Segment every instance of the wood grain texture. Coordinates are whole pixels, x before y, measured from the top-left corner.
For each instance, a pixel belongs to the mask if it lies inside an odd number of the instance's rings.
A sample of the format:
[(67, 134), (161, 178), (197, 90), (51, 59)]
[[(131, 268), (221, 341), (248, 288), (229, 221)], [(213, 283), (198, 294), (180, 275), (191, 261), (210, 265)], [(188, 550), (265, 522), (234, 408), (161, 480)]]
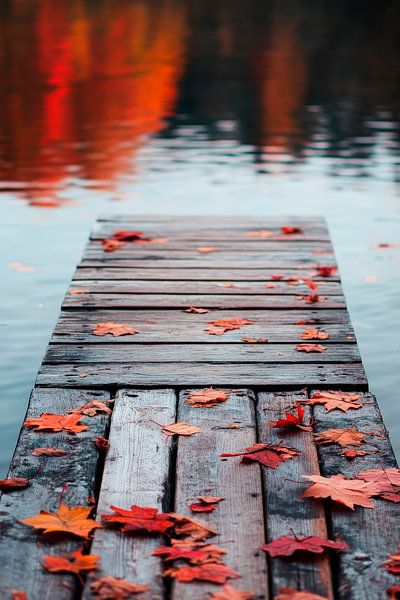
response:
[[(260, 295), (220, 294), (210, 295), (196, 294), (106, 294), (98, 293), (92, 294), (66, 295), (62, 308), (89, 308), (116, 309), (133, 308), (186, 308), (190, 306), (201, 306), (207, 308), (228, 308), (233, 309), (254, 308), (277, 309), (301, 309), (308, 305), (303, 297), (295, 295)], [(313, 304), (313, 309), (344, 309), (346, 305), (343, 296), (337, 295), (324, 297), (318, 302)]]
[[(66, 294), (69, 295), (76, 290), (84, 289), (91, 294), (177, 294), (201, 294), (205, 295), (236, 294), (291, 295), (310, 294), (307, 284), (300, 283), (296, 285), (286, 282), (273, 282), (274, 287), (267, 287), (265, 282), (226, 282), (212, 281), (208, 282), (200, 281), (159, 281), (137, 280), (130, 281), (122, 280), (112, 281), (106, 283), (102, 280), (85, 281), (83, 287), (81, 282), (74, 283)], [(320, 282), (318, 284), (320, 288), (320, 293), (324, 295), (342, 295), (341, 285), (337, 282)]]
[[(338, 555), (335, 567), (338, 573), (337, 581), (338, 585), (337, 597), (341, 600), (374, 600), (385, 597), (385, 590), (391, 585), (398, 583), (398, 578), (389, 574), (382, 565), (388, 554), (395, 553), (399, 546), (398, 526), (400, 515), (400, 504), (374, 498), (375, 509), (356, 508), (355, 512), (335, 504), (329, 503), (330, 529), (348, 543), (351, 549)], [(390, 441), (374, 396), (367, 394), (361, 394), (364, 405), (360, 410), (349, 410), (347, 414), (337, 410), (327, 412), (322, 406), (314, 405), (315, 431), (319, 433), (330, 428), (354, 428), (366, 432), (378, 432), (379, 435), (367, 436), (368, 442), (359, 448), (374, 452), (350, 461), (341, 455), (339, 447), (335, 444), (318, 446), (321, 471), (323, 475), (328, 477), (340, 473), (347, 477), (354, 477), (364, 469), (397, 467)]]
[[(189, 438), (179, 437), (176, 470), (176, 489), (175, 508), (176, 512), (197, 518), (213, 527), (219, 534), (218, 538), (211, 538), (210, 542), (224, 547), (228, 552), (223, 561), (242, 576), (233, 583), (240, 590), (255, 590), (257, 599), (268, 598), (268, 585), (266, 556), (258, 549), (265, 541), (260, 467), (256, 465), (239, 465), (236, 459), (222, 461), (219, 455), (224, 452), (236, 452), (256, 442), (254, 395), (246, 390), (232, 391), (227, 401), (211, 409), (195, 408), (185, 402), (190, 389), (180, 393), (177, 419), (200, 427), (202, 432)], [(178, 584), (173, 585), (172, 600), (203, 600), (209, 592), (218, 590), (220, 586), (204, 583)], [(214, 513), (192, 514), (188, 507), (199, 495), (224, 496), (224, 500), (219, 503)], [(239, 429), (228, 428), (231, 422), (239, 425)]]
[[(275, 281), (271, 275), (278, 273), (277, 268), (237, 268), (233, 267), (229, 269), (207, 268), (176, 268), (150, 269), (139, 266), (134, 268), (104, 267), (92, 268), (78, 265), (73, 277), (73, 281), (90, 280), (123, 280), (127, 281), (142, 280), (151, 280), (158, 281), (163, 280), (186, 281), (263, 281)], [(312, 276), (317, 281), (321, 280), (316, 276), (315, 263), (306, 268), (297, 265), (290, 269), (280, 269), (279, 274), (283, 276), (282, 283), (292, 277), (298, 277), (307, 278)], [(328, 277), (322, 279), (327, 282), (340, 281), (337, 271)]]
[(147, 363), (114, 364), (56, 365), (42, 365), (35, 384), (39, 386), (52, 386), (56, 384), (65, 387), (89, 387), (116, 386), (174, 386), (178, 387), (219, 385), (260, 386), (270, 387), (312, 385), (325, 387), (342, 386), (348, 389), (367, 389), (367, 379), (361, 363), (345, 364), (328, 363), (324, 364), (287, 364), (239, 363), (235, 364), (191, 363)]
[[(7, 477), (32, 477), (29, 487), (12, 492), (0, 493), (0, 553), (1, 557), (0, 598), (10, 600), (13, 587), (26, 592), (30, 600), (73, 600), (77, 591), (77, 581), (74, 576), (66, 574), (50, 574), (40, 566), (44, 556), (48, 554), (64, 554), (80, 546), (80, 542), (68, 537), (56, 544), (47, 543), (43, 537), (18, 520), (34, 516), (42, 509), (50, 511), (56, 511), (61, 500), (69, 506), (88, 506), (87, 499), (94, 494), (96, 473), (99, 458), (97, 449), (94, 443), (96, 436), (104, 436), (109, 416), (102, 414), (92, 418), (84, 417), (83, 421), (89, 425), (89, 430), (75, 435), (64, 433), (37, 433), (27, 429), (22, 429)], [(92, 400), (109, 401), (109, 394), (101, 391), (67, 390), (63, 389), (35, 389), (31, 396), (27, 417), (37, 417), (43, 412), (62, 414)], [(31, 450), (38, 447), (54, 447), (68, 451), (64, 457), (34, 457)]]
[[(319, 241), (300, 239), (290, 239), (291, 236), (281, 234), (279, 239), (254, 239), (244, 236), (240, 241), (211, 238), (205, 241), (211, 244), (216, 251), (244, 253), (295, 252), (299, 251), (326, 254), (332, 252), (332, 247), (329, 241)], [(154, 250), (179, 255), (186, 252), (194, 253), (199, 248), (205, 245), (203, 241), (198, 239), (178, 240), (173, 236), (169, 238), (163, 238), (158, 242), (156, 237), (154, 242), (127, 242), (112, 253), (117, 254), (126, 254), (131, 255), (135, 254), (138, 250), (152, 253)], [(87, 252), (98, 252), (102, 255), (105, 251), (101, 240), (97, 240), (90, 239), (86, 247)]]
[[(327, 344), (324, 352), (318, 353), (297, 352), (295, 344), (252, 343), (224, 344), (221, 340), (220, 344), (175, 344), (171, 343), (157, 344), (140, 343), (122, 344), (97, 344), (89, 345), (53, 344), (49, 345), (43, 364), (67, 364), (74, 363), (78, 364), (95, 363), (128, 363), (132, 362), (153, 363), (181, 362), (214, 363), (329, 363), (352, 363), (361, 361), (358, 346), (354, 344)], [(242, 335), (247, 335), (245, 330)]]
[[(174, 390), (166, 390), (120, 390), (116, 396), (109, 437), (110, 447), (106, 457), (101, 485), (98, 508), (98, 514), (111, 513), (110, 505), (127, 509), (133, 504), (145, 507), (152, 507), (169, 511), (171, 490), (170, 475), (170, 465), (173, 442), (171, 437), (166, 437), (151, 419), (165, 425), (175, 421), (176, 407), (176, 399)], [(150, 554), (159, 545), (162, 537), (147, 535), (127, 535), (111, 529), (102, 529), (95, 532), (91, 552), (101, 556), (102, 566), (95, 574), (89, 577), (83, 596), (84, 599), (93, 598), (89, 584), (96, 578), (105, 575), (125, 578), (140, 585), (149, 584), (151, 589), (140, 596), (145, 600), (160, 600), (164, 598), (164, 585), (161, 578), (162, 566), (160, 559)]]
[[(293, 410), (296, 400), (301, 401), (307, 398), (305, 390), (293, 392), (259, 393), (257, 411), (259, 440), (263, 443), (281, 444), (296, 448), (301, 452), (299, 456), (280, 465), (277, 469), (263, 468), (264, 500), (265, 505), (267, 538), (269, 542), (284, 535), (329, 537), (322, 504), (310, 503), (301, 498), (307, 486), (302, 479), (303, 474), (320, 474), (317, 454), (312, 432), (306, 432), (298, 430), (272, 429), (269, 423), (283, 417), (285, 412)], [(296, 553), (289, 559), (274, 558), (269, 560), (270, 578), (273, 594), (277, 594), (280, 588), (288, 587), (300, 590), (307, 590), (333, 599), (333, 587), (329, 561), (329, 557), (326, 553), (322, 556), (312, 555), (308, 557), (301, 553)], [(310, 413), (306, 410), (305, 423), (310, 423)]]

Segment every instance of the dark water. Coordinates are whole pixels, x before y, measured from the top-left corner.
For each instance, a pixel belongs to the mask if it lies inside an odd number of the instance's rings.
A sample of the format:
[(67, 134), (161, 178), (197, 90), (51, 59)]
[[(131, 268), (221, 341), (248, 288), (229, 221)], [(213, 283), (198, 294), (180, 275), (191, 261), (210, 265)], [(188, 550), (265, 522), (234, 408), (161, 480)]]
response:
[[(91, 223), (100, 212), (196, 214), (324, 214), (329, 222), (351, 314), (372, 388), (378, 397), (397, 448), (400, 418), (398, 391), (400, 248), (376, 249), (376, 243), (399, 243), (400, 219), (399, 185), (400, 145), (400, 7), (397, 1), (258, 0), (9, 0), (0, 2), (0, 152), (1, 312), (0, 465), (8, 463), (33, 382), (69, 279), (82, 250)], [(35, 268), (23, 273), (8, 265), (19, 261)]]

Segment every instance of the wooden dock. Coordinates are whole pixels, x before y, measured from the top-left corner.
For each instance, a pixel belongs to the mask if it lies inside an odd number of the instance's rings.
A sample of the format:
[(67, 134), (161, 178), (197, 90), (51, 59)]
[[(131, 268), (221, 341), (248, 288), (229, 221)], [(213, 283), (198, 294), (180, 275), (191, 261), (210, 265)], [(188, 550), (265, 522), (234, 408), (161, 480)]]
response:
[[(106, 576), (150, 587), (136, 596), (145, 600), (247, 600), (301, 600), (297, 595), (279, 591), (286, 588), (317, 593), (302, 600), (379, 600), (387, 597), (386, 590), (400, 581), (383, 563), (398, 550), (400, 476), (375, 397), (371, 395), (346, 306), (328, 232), (320, 217), (211, 217), (139, 217), (119, 215), (98, 219), (67, 294), (32, 393), (8, 477), (30, 479), (18, 489), (5, 489), (0, 498), (0, 599), (61, 600), (131, 597), (128, 592), (106, 592)], [(133, 505), (156, 508), (174, 522), (165, 537), (145, 531), (126, 533), (104, 521), (86, 540), (72, 535), (47, 535), (20, 520), (33, 518), (42, 510), (57, 514), (60, 506), (93, 508), (90, 517), (100, 524), (102, 515), (114, 513), (110, 506), (128, 509)], [(215, 533), (201, 542), (224, 548), (223, 563), (241, 577), (232, 576), (225, 586), (205, 580), (179, 581), (186, 567), (191, 575), (205, 567), (201, 560), (167, 562), (153, 552), (174, 536), (204, 552), (188, 521), (177, 514), (196, 519)], [(365, 488), (355, 493), (355, 511), (335, 500), (302, 496), (312, 483), (304, 477), (341, 475)], [(297, 552), (287, 557), (274, 557), (260, 547), (285, 535), (298, 542), (309, 535), (346, 544), (349, 548), (318, 553)], [(48, 571), (42, 565), (45, 556), (65, 556), (78, 549), (101, 558), (97, 569), (76, 574)], [(79, 414), (82, 432), (52, 431), (49, 426), (38, 432), (30, 421), (45, 413), (76, 416), (88, 402), (95, 415)], [(193, 406), (193, 393), (209, 388), (224, 392), (212, 406)], [(356, 443), (324, 443), (330, 430), (356, 430)], [(359, 476), (372, 468), (394, 476), (384, 489)], [(202, 497), (223, 497), (210, 512), (194, 512), (188, 507)], [(184, 422), (201, 430), (193, 435), (168, 435), (163, 426)], [(261, 465), (253, 460), (257, 450), (271, 451), (277, 468)], [(291, 427), (273, 427), (288, 412), (295, 414), (297, 408), (305, 414)], [(345, 408), (328, 410), (326, 391), (337, 401), (339, 391), (346, 392), (340, 399)], [(243, 457), (220, 455), (242, 453), (255, 444), (265, 444)], [(56, 448), (60, 455), (46, 455), (36, 449)], [(236, 593), (229, 587), (253, 593), (246, 596)], [(211, 571), (217, 558), (208, 560)]]

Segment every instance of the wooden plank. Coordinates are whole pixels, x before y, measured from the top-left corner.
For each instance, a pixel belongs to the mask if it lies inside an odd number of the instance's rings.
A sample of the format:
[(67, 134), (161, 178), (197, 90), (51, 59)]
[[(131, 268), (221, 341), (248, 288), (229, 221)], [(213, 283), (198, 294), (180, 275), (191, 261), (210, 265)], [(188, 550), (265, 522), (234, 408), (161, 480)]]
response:
[(262, 386), (269, 387), (286, 386), (299, 387), (306, 385), (329, 387), (334, 386), (342, 386), (348, 389), (367, 389), (367, 379), (361, 363), (345, 364), (328, 363), (324, 364), (284, 364), (240, 363), (234, 364), (190, 363), (143, 363), (120, 364), (112, 363), (105, 365), (99, 364), (71, 365), (43, 365), (40, 370), (35, 385), (42, 386), (84, 387), (119, 386), (194, 386), (224, 385), (231, 386)]
[[(327, 525), (322, 504), (306, 502), (301, 496), (307, 485), (302, 478), (303, 474), (320, 474), (317, 454), (312, 432), (293, 430), (272, 429), (269, 425), (269, 421), (275, 421), (288, 411), (292, 411), (296, 401), (307, 399), (306, 391), (259, 393), (257, 413), (259, 441), (263, 443), (281, 444), (297, 448), (300, 452), (300, 456), (279, 465), (277, 469), (263, 468), (264, 497), (267, 537), (269, 542), (284, 535), (328, 537)], [(289, 559), (271, 558), (269, 563), (271, 587), (274, 596), (284, 587), (310, 591), (331, 599), (333, 595), (333, 587), (328, 555), (305, 557), (297, 552)], [(305, 423), (310, 424), (310, 413), (306, 410)]]
[[(101, 459), (94, 443), (96, 436), (105, 436), (109, 416), (102, 414), (92, 418), (85, 417), (82, 421), (89, 425), (89, 429), (74, 436), (66, 433), (37, 433), (27, 429), (22, 429), (7, 477), (32, 477), (29, 487), (9, 493), (0, 493), (0, 553), (1, 557), (0, 598), (11, 598), (11, 590), (15, 588), (26, 592), (29, 600), (73, 600), (79, 588), (75, 576), (66, 574), (50, 574), (40, 566), (44, 556), (50, 554), (60, 555), (80, 546), (80, 541), (62, 541), (56, 545), (48, 543), (29, 526), (23, 524), (18, 520), (36, 515), (41, 509), (56, 511), (61, 501), (69, 506), (88, 506), (87, 501), (95, 492), (97, 467)], [(109, 394), (101, 391), (67, 390), (63, 389), (36, 389), (32, 392), (27, 417), (37, 417), (43, 412), (65, 413), (92, 400), (109, 401)], [(55, 447), (66, 451), (67, 455), (58, 457), (34, 457), (31, 451), (38, 447)]]
[[(158, 294), (201, 294), (205, 295), (238, 294), (252, 295), (256, 294), (269, 295), (289, 295), (310, 294), (309, 286), (302, 282), (297, 283), (273, 282), (274, 287), (268, 287), (265, 282), (242, 282), (234, 281), (230, 282), (178, 281), (159, 281), (137, 280), (130, 281), (118, 280), (107, 283), (102, 280), (90, 280), (84, 282), (84, 289), (91, 294)], [(320, 293), (324, 295), (342, 295), (341, 285), (337, 282), (319, 282)], [(67, 296), (76, 290), (82, 290), (82, 282), (74, 282), (67, 293)]]
[[(400, 516), (400, 508), (398, 504), (374, 498), (375, 509), (357, 508), (353, 511), (332, 504), (329, 511), (331, 530), (336, 533), (349, 544), (351, 550), (338, 554), (336, 566), (339, 575), (337, 581), (338, 585), (337, 596), (338, 600), (374, 600), (385, 597), (385, 590), (391, 585), (398, 583), (398, 578), (388, 573), (382, 565), (389, 555), (396, 552), (399, 545), (398, 525)], [(319, 433), (331, 428), (345, 429), (353, 428), (366, 432), (381, 432), (376, 436), (368, 436), (369, 443), (362, 445), (361, 449), (375, 452), (350, 461), (340, 454), (339, 447), (335, 444), (318, 446), (318, 450), (322, 475), (329, 477), (338, 473), (350, 478), (367, 469), (397, 467), (390, 441), (374, 396), (363, 393), (361, 400), (366, 402), (361, 409), (348, 411), (347, 414), (337, 410), (327, 412), (322, 406), (314, 405), (315, 431)]]
[[(276, 268), (263, 269), (255, 268), (242, 269), (238, 268), (228, 269), (199, 269), (163, 268), (162, 270), (142, 268), (138, 265), (136, 268), (100, 267), (96, 268), (84, 267), (79, 265), (73, 276), (73, 281), (90, 280), (147, 280), (202, 281), (260, 281), (264, 282), (271, 281), (277, 282), (271, 277), (278, 272)], [(283, 275), (282, 283), (292, 277), (308, 278), (312, 276), (317, 282), (322, 280), (315, 276), (314, 264), (307, 269), (296, 266), (292, 269), (280, 269), (279, 274)], [(327, 282), (340, 281), (337, 271), (331, 276), (322, 279)]]
[[(201, 520), (218, 531), (219, 538), (211, 538), (211, 542), (223, 546), (228, 552), (223, 561), (230, 567), (242, 575), (234, 584), (240, 590), (255, 590), (258, 598), (268, 598), (267, 564), (265, 555), (258, 550), (265, 541), (260, 467), (255, 464), (241, 468), (235, 460), (223, 461), (219, 455), (224, 452), (240, 451), (256, 442), (254, 396), (247, 390), (232, 391), (228, 401), (211, 409), (190, 407), (185, 401), (190, 389), (180, 393), (178, 412), (178, 420), (201, 427), (201, 433), (189, 438), (179, 437), (176, 467), (176, 487), (175, 512), (196, 517), (187, 507), (200, 495), (223, 496), (224, 500), (218, 504), (216, 512), (199, 514)], [(204, 600), (208, 593), (218, 590), (220, 586), (196, 583), (184, 584), (174, 583), (172, 591), (172, 600)], [(238, 424), (239, 429), (228, 428), (231, 422)]]
[[(325, 352), (317, 353), (298, 352), (295, 345), (289, 344), (255, 343), (220, 344), (187, 344), (166, 343), (159, 345), (134, 343), (121, 345), (97, 344), (91, 345), (51, 344), (48, 348), (43, 364), (73, 363), (77, 364), (94, 363), (128, 363), (132, 362), (151, 363), (183, 362), (212, 363), (319, 363), (352, 363), (361, 361), (358, 346), (354, 344), (327, 344)], [(244, 330), (242, 335), (247, 335)]]
[[(264, 238), (266, 239), (252, 239), (245, 236), (238, 241), (211, 238), (205, 241), (197, 239), (179, 240), (173, 236), (169, 238), (154, 238), (154, 242), (150, 241), (146, 242), (128, 242), (112, 252), (117, 255), (122, 254), (134, 255), (138, 251), (153, 252), (154, 250), (173, 255), (180, 255), (187, 252), (197, 252), (199, 248), (206, 247), (211, 247), (215, 249), (214, 253), (225, 252), (231, 253), (233, 250), (238, 253), (296, 252), (294, 251), (328, 254), (332, 253), (332, 246), (329, 240), (321, 241), (307, 240), (303, 238), (294, 240), (289, 236), (285, 236), (281, 235), (278, 239)], [(107, 251), (103, 248), (102, 241), (98, 239), (90, 239), (86, 246), (85, 250), (89, 252), (102, 254)], [(162, 240), (157, 242), (158, 239)]]
[[(174, 390), (120, 390), (117, 394), (112, 418), (110, 434), (110, 448), (106, 457), (100, 492), (98, 510), (99, 514), (110, 513), (110, 504), (127, 509), (133, 504), (166, 510), (170, 510), (171, 481), (169, 477), (172, 448), (172, 437), (166, 437), (158, 426), (151, 422), (151, 418), (162, 424), (168, 424), (175, 421), (176, 399)], [(123, 535), (117, 531), (109, 529), (96, 530), (91, 549), (93, 553), (101, 556), (101, 568), (88, 579), (83, 598), (87, 599), (93, 597), (89, 584), (95, 579), (102, 576), (123, 577), (134, 583), (151, 585), (150, 591), (140, 595), (145, 600), (162, 600), (164, 596), (164, 585), (161, 577), (162, 567), (160, 559), (150, 554), (160, 543), (160, 539), (156, 536)]]
[[(308, 306), (303, 297), (295, 295), (291, 296), (285, 295), (249, 295), (217, 294), (210, 296), (199, 294), (171, 294), (167, 295), (159, 294), (103, 294), (90, 294), (66, 295), (63, 305), (64, 308), (101, 308), (105, 309), (114, 308), (157, 308), (186, 308), (190, 306), (199, 306), (207, 308), (229, 308), (233, 309), (248, 308), (259, 308), (300, 309)], [(322, 297), (320, 301), (313, 304), (313, 309), (343, 309), (347, 306), (342, 295)]]

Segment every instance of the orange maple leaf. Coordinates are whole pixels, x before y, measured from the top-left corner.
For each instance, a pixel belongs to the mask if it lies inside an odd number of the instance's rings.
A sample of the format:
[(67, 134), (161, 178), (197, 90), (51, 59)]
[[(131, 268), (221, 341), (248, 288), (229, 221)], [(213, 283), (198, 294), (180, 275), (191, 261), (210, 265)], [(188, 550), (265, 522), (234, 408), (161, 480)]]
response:
[(352, 446), (358, 446), (364, 441), (367, 434), (359, 431), (355, 429), (329, 429), (315, 436), (315, 440), (317, 444), (323, 444), (338, 443), (341, 447)]
[(214, 247), (199, 247), (198, 249), (197, 247), (197, 252), (202, 253), (211, 253), (216, 251), (218, 249)]
[(74, 409), (69, 410), (68, 413), (80, 413), (87, 416), (93, 417), (99, 413), (103, 413), (110, 414), (112, 413), (111, 409), (108, 407), (106, 403), (96, 400), (94, 400), (89, 402)]
[(331, 336), (326, 332), (322, 331), (318, 329), (309, 329), (304, 331), (303, 331), (301, 335), (301, 339), (307, 340), (310, 339), (318, 339), (322, 340), (327, 339)]
[(81, 506), (69, 507), (64, 504), (60, 504), (57, 512), (53, 513), (47, 511), (41, 510), (39, 514), (33, 517), (21, 520), (21, 522), (26, 524), (36, 529), (43, 530), (43, 534), (56, 533), (68, 533), (88, 540), (90, 532), (95, 528), (102, 528), (101, 524), (88, 517), (92, 510), (91, 508)]
[(247, 337), (242, 337), (241, 340), (242, 341), (246, 343), (267, 343), (269, 339), (265, 338), (261, 338)]
[(166, 570), (163, 574), (165, 576), (171, 577), (181, 582), (190, 582), (194, 580), (199, 580), (222, 584), (226, 582), (227, 579), (240, 577), (239, 574), (231, 569), (226, 565), (222, 563), (207, 563), (202, 565), (194, 566), (189, 565), (180, 567), (173, 567)]
[(306, 352), (308, 353), (313, 352), (320, 353), (324, 352), (327, 348), (328, 347), (318, 344), (300, 344), (296, 346), (296, 350), (299, 352)]
[(208, 309), (192, 307), (189, 307), (185, 309), (184, 312), (188, 313), (201, 314), (208, 313), (209, 311)]
[(210, 387), (199, 391), (194, 391), (190, 392), (186, 400), (186, 403), (194, 407), (212, 407), (216, 406), (219, 402), (225, 402), (229, 397), (231, 393), (221, 390), (217, 390)]
[(32, 450), (32, 455), (37, 456), (63, 456), (68, 454), (69, 453), (65, 450), (56, 448), (46, 447), (38, 447)]
[(117, 323), (110, 321), (106, 322), (101, 322), (96, 324), (94, 329), (93, 334), (97, 336), (101, 336), (109, 334), (113, 335), (115, 337), (125, 335), (134, 335), (140, 333), (135, 328), (131, 327), (125, 323)]
[(121, 527), (123, 532), (131, 532), (146, 531), (150, 533), (164, 533), (173, 526), (173, 522), (170, 518), (169, 513), (158, 513), (158, 508), (144, 507), (133, 505), (128, 510), (113, 506), (109, 506), (115, 513), (101, 515), (101, 520), (106, 524), (112, 526)]
[(316, 536), (291, 536), (283, 535), (271, 542), (261, 546), (261, 550), (268, 553), (271, 557), (284, 556), (290, 556), (296, 552), (299, 551), (315, 553), (319, 554), (324, 552), (325, 548), (335, 549), (339, 550), (348, 549), (349, 547), (346, 543), (333, 541), (328, 539)]
[(172, 423), (167, 425), (161, 425), (153, 421), (155, 423), (160, 427), (163, 433), (169, 436), (177, 435), (188, 436), (201, 432), (202, 430), (199, 428), (183, 422)]
[(348, 507), (354, 510), (354, 506), (361, 506), (367, 508), (374, 508), (374, 504), (369, 499), (377, 493), (374, 484), (354, 479), (345, 479), (341, 473), (330, 477), (316, 476), (303, 476), (303, 478), (313, 482), (304, 493), (302, 497), (325, 498), (329, 497), (334, 501)]
[(169, 518), (173, 520), (175, 524), (174, 529), (176, 535), (190, 536), (191, 539), (200, 541), (218, 534), (216, 531), (208, 525), (201, 522), (196, 519), (176, 513), (168, 513)]
[(361, 394), (355, 394), (337, 391), (321, 391), (319, 392), (315, 392), (306, 403), (312, 405), (320, 404), (325, 406), (326, 411), (330, 411), (336, 409), (346, 412), (350, 409), (358, 409), (362, 407), (362, 403), (356, 401), (361, 398)]
[(134, 584), (125, 579), (121, 579), (108, 576), (104, 576), (95, 580), (90, 586), (94, 593), (95, 598), (102, 600), (124, 600), (129, 598), (133, 594), (137, 594), (150, 590), (150, 585), (142, 585)]
[(185, 540), (171, 540), (171, 546), (161, 546), (152, 552), (153, 555), (162, 556), (165, 561), (171, 561), (180, 559), (185, 560), (192, 564), (217, 563), (221, 563), (221, 557), (228, 552), (224, 549), (211, 544), (204, 544), (190, 538)]
[(243, 591), (239, 590), (228, 584), (225, 584), (221, 590), (214, 593), (210, 596), (210, 600), (253, 600), (255, 597), (255, 592), (247, 591)]
[(255, 322), (249, 319), (235, 318), (230, 318), (228, 319), (220, 319), (208, 322), (208, 324), (215, 327), (210, 327), (205, 330), (208, 333), (214, 335), (220, 335), (225, 333), (228, 331), (235, 330), (241, 328), (243, 325), (252, 324)]
[(71, 552), (67, 555), (58, 556), (48, 555), (43, 558), (42, 565), (48, 572), (70, 572), (78, 575), (84, 571), (96, 570), (98, 567), (99, 556), (90, 554), (86, 555), (82, 554), (82, 548)]
[(23, 425), (26, 428), (32, 428), (35, 432), (48, 431), (56, 432), (65, 431), (71, 434), (79, 433), (88, 429), (88, 426), (80, 423), (83, 416), (79, 413), (74, 412), (67, 415), (63, 415), (48, 413), (42, 413), (39, 418), (27, 418)]

